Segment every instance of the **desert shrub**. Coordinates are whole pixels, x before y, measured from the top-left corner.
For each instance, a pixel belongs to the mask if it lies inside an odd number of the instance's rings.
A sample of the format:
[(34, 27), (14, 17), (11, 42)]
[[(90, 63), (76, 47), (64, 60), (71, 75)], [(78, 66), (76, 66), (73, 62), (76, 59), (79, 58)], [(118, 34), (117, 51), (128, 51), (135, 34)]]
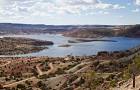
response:
[(39, 79), (45, 79), (50, 77), (48, 75), (44, 74), (45, 75), (41, 75), (40, 74)]
[(25, 85), (21, 84), (19, 84), (18, 83), (17, 88), (22, 90), (26, 90), (26, 89)]
[(111, 80), (110, 82), (110, 86), (113, 87), (115, 87), (117, 83), (115, 80)]
[(31, 85), (31, 82), (27, 80), (27, 81), (24, 82), (28, 85)]
[(56, 74), (65, 74), (66, 73), (63, 69), (59, 68), (58, 69), (55, 73)]
[(70, 70), (68, 69), (72, 68), (78, 64), (71, 64), (73, 65), (68, 65), (68, 67), (65, 67), (64, 70)]
[(140, 69), (140, 57), (136, 57), (134, 61), (135, 64), (137, 69)]
[(46, 84), (41, 81), (37, 82), (37, 87), (38, 87), (42, 90), (48, 90), (47, 86), (46, 85)]
[(124, 70), (122, 78), (124, 79), (122, 80), (127, 80), (131, 78), (131, 73), (130, 66), (131, 68), (130, 64), (126, 70)]

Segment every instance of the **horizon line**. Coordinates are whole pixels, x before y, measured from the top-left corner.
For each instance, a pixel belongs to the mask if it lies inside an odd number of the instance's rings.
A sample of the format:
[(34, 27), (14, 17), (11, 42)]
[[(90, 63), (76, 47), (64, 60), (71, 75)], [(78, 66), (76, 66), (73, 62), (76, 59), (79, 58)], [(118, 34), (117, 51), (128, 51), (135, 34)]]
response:
[(111, 25), (114, 26), (121, 25), (119, 26), (124, 25), (140, 25), (140, 23), (130, 24), (51, 24), (37, 23), (18, 23), (4, 22), (0, 22), (0, 24), (17, 24), (30, 25), (46, 25), (59, 26), (63, 26), (61, 25), (66, 26), (68, 25), (69, 27), (70, 25), (73, 26), (81, 26), (88, 25), (86, 26), (90, 25), (88, 26), (95, 25), (109, 25), (107, 26)]

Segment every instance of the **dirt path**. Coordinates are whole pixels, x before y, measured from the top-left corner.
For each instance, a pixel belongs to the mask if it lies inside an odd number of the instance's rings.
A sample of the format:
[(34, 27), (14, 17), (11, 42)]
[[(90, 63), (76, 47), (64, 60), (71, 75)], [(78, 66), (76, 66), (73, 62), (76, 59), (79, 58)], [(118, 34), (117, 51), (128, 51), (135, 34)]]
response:
[[(51, 70), (49, 70), (46, 72), (41, 72), (43, 71), (39, 68), (40, 64), (37, 64), (36, 67), (37, 71), (39, 75), (48, 74), (52, 72), (54, 68), (52, 63), (49, 64), (50, 69)], [(28, 80), (33, 80), (37, 79), (37, 78), (33, 76), (34, 77), (29, 78), (16, 82), (6, 85), (2, 86), (5, 87), (13, 87), (17, 85), (17, 84), (21, 84)], [(8, 63), (7, 62), (7, 64), (8, 64)]]
[(42, 64), (37, 64), (36, 67), (38, 74), (39, 75), (43, 75), (43, 73), (41, 69), (38, 67)]
[(52, 71), (53, 73), (54, 67), (52, 63), (49, 63), (49, 65), (50, 69), (48, 71), (44, 72), (39, 68), (40, 64), (36, 65), (36, 68), (39, 76), (42, 75), (47, 74), (47, 75), (51, 73)]
[(44, 72), (43, 73), (43, 74), (47, 74), (47, 75), (54, 71), (54, 67), (52, 63), (49, 63), (49, 65), (50, 69), (48, 71)]
[(3, 67), (11, 63), (11, 61), (6, 61), (8, 62), (2, 65), (0, 65), (0, 67)]
[(19, 84), (21, 84), (28, 80), (33, 80), (37, 78), (35, 77), (30, 77), (32, 78), (28, 78), (17, 82), (6, 85), (2, 86), (5, 87), (13, 87)]
[(82, 66), (90, 64), (92, 62), (83, 62), (73, 67), (66, 71), (68, 73), (72, 72), (72, 73), (76, 72), (79, 68), (79, 67), (83, 67)]
[(49, 64), (50, 70), (49, 70), (45, 73), (44, 71), (44, 74), (48, 74), (52, 72), (53, 72), (54, 68), (53, 64), (51, 63)]
[(48, 86), (51, 87), (53, 88), (51, 90), (55, 89), (56, 90), (63, 90), (61, 89), (60, 89), (66, 82), (68, 79), (69, 75), (65, 74), (66, 75), (59, 75), (55, 77), (52, 77), (48, 79)]

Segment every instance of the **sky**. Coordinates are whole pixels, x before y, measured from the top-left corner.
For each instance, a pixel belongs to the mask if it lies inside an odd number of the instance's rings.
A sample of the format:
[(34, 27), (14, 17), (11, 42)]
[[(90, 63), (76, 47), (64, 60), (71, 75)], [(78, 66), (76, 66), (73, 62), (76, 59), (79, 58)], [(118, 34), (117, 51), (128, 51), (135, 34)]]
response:
[(0, 23), (17, 23), (36, 24), (56, 25), (91, 25), (98, 24), (107, 25), (112, 24), (110, 25), (130, 24), (140, 24), (140, 0), (0, 0)]

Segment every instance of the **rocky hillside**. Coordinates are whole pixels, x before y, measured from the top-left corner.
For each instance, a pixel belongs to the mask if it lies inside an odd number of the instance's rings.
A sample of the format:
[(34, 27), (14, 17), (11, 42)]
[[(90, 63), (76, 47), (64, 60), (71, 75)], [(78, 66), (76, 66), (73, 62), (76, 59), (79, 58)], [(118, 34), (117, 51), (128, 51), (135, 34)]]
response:
[(99, 29), (95, 28), (93, 29), (76, 29), (69, 32), (64, 33), (64, 36), (72, 37), (85, 38), (94, 38), (99, 37), (110, 36), (114, 36), (114, 31), (110, 29), (104, 28), (105, 29), (100, 28), (102, 29), (97, 28)]
[[(47, 48), (46, 45), (53, 45), (53, 42), (49, 41), (43, 41), (31, 39), (26, 38), (22, 38), (8, 37), (3, 37), (5, 38), (0, 38), (0, 55), (8, 55), (21, 54), (25, 54), (39, 51), (44, 49)], [(46, 47), (43, 47), (44, 46)]]
[(132, 37), (140, 37), (140, 25), (137, 25), (133, 26), (127, 29), (126, 30), (125, 36)]
[(60, 33), (64, 35), (64, 36), (73, 37), (89, 38), (109, 36), (119, 36), (136, 37), (140, 37), (140, 25), (52, 25), (36, 24), (21, 24), (5, 23), (0, 23), (0, 35), (9, 34), (31, 34), (38, 33), (36, 34), (43, 33)]
[(73, 29), (78, 27), (80, 26), (70, 25), (52, 25), (38, 24), (24, 24), (10, 23), (0, 23), (0, 35), (7, 34), (29, 34), (44, 33), (56, 33), (65, 32), (65, 31)]
[(90, 28), (91, 29), (87, 28), (82, 29), (80, 28), (69, 31), (65, 32), (64, 35), (65, 36), (71, 37), (86, 38), (91, 38), (104, 37), (117, 36), (132, 37), (140, 37), (140, 25), (124, 25), (120, 26), (108, 27), (103, 27), (101, 26), (97, 28), (98, 27)]

